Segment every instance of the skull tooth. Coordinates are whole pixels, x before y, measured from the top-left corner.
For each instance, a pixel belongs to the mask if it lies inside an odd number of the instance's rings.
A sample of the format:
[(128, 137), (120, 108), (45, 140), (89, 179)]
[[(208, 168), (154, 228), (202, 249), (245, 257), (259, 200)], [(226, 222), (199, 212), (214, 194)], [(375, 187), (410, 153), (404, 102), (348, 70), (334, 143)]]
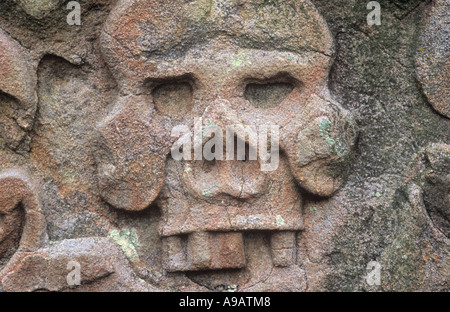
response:
[(295, 264), (296, 258), (296, 232), (292, 231), (284, 231), (280, 232), (276, 232), (271, 235), (271, 243), (272, 257), (274, 265), (278, 267), (287, 267)]
[(163, 239), (164, 248), (166, 255), (165, 269), (170, 272), (183, 271), (188, 270), (189, 266), (187, 260), (187, 255), (185, 251), (185, 243), (182, 236), (170, 236)]

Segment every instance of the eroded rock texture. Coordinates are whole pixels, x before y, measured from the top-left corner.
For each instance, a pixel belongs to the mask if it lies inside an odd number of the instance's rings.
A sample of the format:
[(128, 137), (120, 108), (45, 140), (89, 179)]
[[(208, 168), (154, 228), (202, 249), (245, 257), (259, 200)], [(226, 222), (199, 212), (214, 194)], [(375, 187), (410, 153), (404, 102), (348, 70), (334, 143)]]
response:
[[(126, 1), (80, 0), (81, 25), (68, 25), (66, 1), (35, 1), (7, 0), (0, 2), (0, 240), (0, 290), (7, 291), (355, 291), (449, 291), (450, 142), (448, 58), (450, 13), (447, 1), (381, 1), (381, 25), (368, 26), (365, 1), (315, 0), (132, 0)], [(370, 281), (373, 261), (379, 269), (379, 284)]]

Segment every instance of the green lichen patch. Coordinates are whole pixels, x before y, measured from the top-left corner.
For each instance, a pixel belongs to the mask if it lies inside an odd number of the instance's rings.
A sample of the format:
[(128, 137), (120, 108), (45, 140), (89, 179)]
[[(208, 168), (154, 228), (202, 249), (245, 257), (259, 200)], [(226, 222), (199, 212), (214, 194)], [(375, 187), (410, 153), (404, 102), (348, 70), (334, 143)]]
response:
[(204, 190), (203, 189), (202, 195), (205, 197), (211, 197), (212, 195), (212, 191), (213, 189), (218, 187), (218, 185), (217, 184), (213, 184), (211, 187)]
[(346, 150), (346, 144), (345, 144), (338, 138), (332, 136), (333, 126), (333, 122), (331, 121), (326, 117), (319, 123), (320, 136), (324, 138), (330, 152), (340, 157), (341, 156), (345, 154)]
[(217, 126), (216, 125), (216, 124), (211, 121), (207, 121), (209, 122), (203, 127), (202, 132), (202, 139), (206, 137), (207, 134), (210, 130), (211, 129)]
[(281, 226), (285, 225), (285, 222), (281, 215), (277, 215), (276, 218), (276, 222), (277, 226)]
[(319, 124), (320, 134), (321, 137), (326, 137), (330, 135), (332, 130), (333, 124), (326, 116)]
[(243, 52), (242, 52), (235, 56), (232, 56), (231, 59), (231, 65), (236, 68), (241, 66), (245, 64), (246, 63), (250, 65), (253, 63), (248, 59), (248, 56)]
[(139, 258), (139, 243), (138, 236), (135, 229), (126, 228), (121, 230), (113, 230), (109, 233), (109, 237), (112, 239), (115, 244), (117, 244), (127, 257), (131, 260), (135, 260)]

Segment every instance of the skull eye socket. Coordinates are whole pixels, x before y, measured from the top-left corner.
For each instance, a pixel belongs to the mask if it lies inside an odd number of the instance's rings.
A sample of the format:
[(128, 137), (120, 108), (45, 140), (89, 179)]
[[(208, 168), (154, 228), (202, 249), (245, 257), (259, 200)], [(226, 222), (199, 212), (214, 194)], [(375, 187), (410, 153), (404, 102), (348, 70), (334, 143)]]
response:
[(172, 118), (177, 120), (181, 119), (193, 109), (193, 89), (191, 84), (186, 81), (173, 81), (159, 84), (153, 88), (152, 93), (155, 109), (159, 112)]
[(282, 103), (285, 98), (292, 92), (294, 88), (294, 84), (289, 82), (256, 82), (247, 84), (244, 93), (244, 97), (255, 107), (263, 109), (268, 109), (273, 108), (277, 106)]

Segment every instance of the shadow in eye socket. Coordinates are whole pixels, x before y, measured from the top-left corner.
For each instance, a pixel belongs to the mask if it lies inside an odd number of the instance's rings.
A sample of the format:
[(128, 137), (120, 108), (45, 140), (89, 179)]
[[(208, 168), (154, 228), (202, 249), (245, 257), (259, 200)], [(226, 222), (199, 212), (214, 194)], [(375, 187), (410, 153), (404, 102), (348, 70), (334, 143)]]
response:
[(181, 81), (174, 81), (172, 82), (167, 82), (157, 85), (152, 91), (155, 108), (157, 111), (172, 118), (177, 120), (181, 119), (193, 109), (193, 89), (190, 83)]
[(293, 91), (294, 87), (293, 83), (279, 82), (270, 82), (268, 83), (251, 83), (247, 85), (244, 94), (245, 99), (249, 101), (253, 106), (258, 108), (267, 109), (273, 108), (277, 106)]

